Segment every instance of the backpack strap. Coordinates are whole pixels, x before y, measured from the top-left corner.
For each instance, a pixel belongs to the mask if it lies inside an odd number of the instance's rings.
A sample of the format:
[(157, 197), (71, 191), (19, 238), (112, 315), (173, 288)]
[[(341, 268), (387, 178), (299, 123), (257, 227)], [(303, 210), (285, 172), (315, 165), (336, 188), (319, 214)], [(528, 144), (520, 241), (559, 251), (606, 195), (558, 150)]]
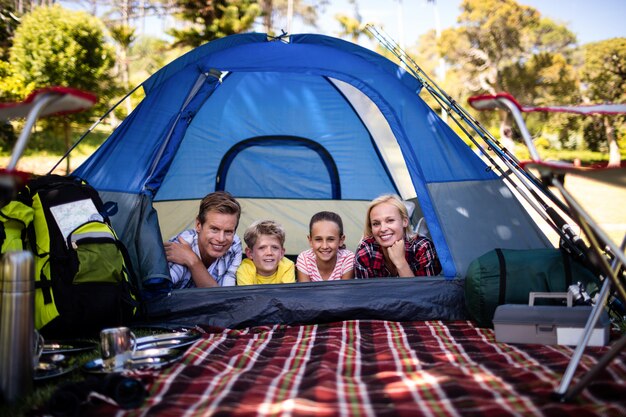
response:
[(573, 280), (572, 277), (572, 272), (571, 259), (568, 253), (564, 250), (560, 250), (562, 257), (564, 269), (565, 277), (565, 286), (567, 289), (571, 285)]
[[(35, 281), (35, 289), (41, 289), (45, 305), (49, 304), (53, 302), (51, 291), (52, 286), (50, 281), (43, 272), (45, 268), (41, 268), (39, 279)], [(48, 260), (46, 263), (50, 261)]]
[(503, 252), (498, 247), (495, 251), (498, 258), (500, 275), (499, 276), (500, 280), (499, 291), (499, 301), (498, 301), (500, 305), (505, 303), (506, 299), (506, 284), (507, 278), (506, 263)]
[(6, 239), (6, 234), (5, 229), (3, 225), (0, 225), (0, 249), (3, 246)]
[[(25, 230), (32, 224), (33, 218), (33, 209), (18, 200), (13, 200), (0, 208), (0, 248), (2, 253), (8, 250), (22, 249), (26, 248), (26, 237)], [(13, 242), (17, 237), (22, 243), (18, 246), (5, 247), (5, 245), (14, 245)], [(19, 230), (19, 237), (17, 234)]]

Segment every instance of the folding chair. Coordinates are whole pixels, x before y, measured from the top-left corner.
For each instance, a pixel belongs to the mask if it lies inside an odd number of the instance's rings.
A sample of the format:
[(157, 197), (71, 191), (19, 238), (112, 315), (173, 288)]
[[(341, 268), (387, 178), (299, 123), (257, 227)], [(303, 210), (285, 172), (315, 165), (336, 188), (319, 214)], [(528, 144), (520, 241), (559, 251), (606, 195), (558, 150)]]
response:
[(626, 114), (626, 105), (605, 105), (570, 107), (566, 106), (540, 107), (529, 107), (520, 105), (512, 96), (506, 93), (471, 97), (468, 101), (477, 110), (489, 110), (498, 109), (510, 111), (519, 128), (525, 143), (529, 150), (532, 162), (523, 164), (525, 169), (535, 169), (539, 171), (541, 178), (547, 181), (558, 189), (566, 203), (569, 217), (579, 226), (589, 241), (589, 246), (585, 251), (598, 271), (603, 283), (595, 304), (588, 319), (581, 337), (555, 394), (560, 401), (567, 401), (573, 399), (626, 347), (626, 334), (616, 341), (607, 353), (580, 379), (576, 385), (570, 388), (576, 369), (593, 332), (594, 328), (607, 301), (611, 287), (615, 289), (620, 300), (626, 303), (626, 281), (623, 268), (626, 264), (624, 252), (626, 245), (626, 235), (619, 247), (598, 225), (565, 188), (563, 182), (566, 174), (576, 175), (619, 186), (626, 187), (626, 168), (587, 169), (561, 162), (546, 162), (542, 161), (520, 112), (543, 111), (568, 112), (582, 114), (604, 113), (609, 114)]
[(0, 103), (0, 122), (23, 117), (27, 118), (13, 149), (10, 160), (6, 168), (0, 170), (0, 186), (3, 190), (3, 198), (0, 203), (7, 203), (4, 196), (8, 193), (10, 199), (16, 186), (16, 182), (24, 182), (28, 174), (17, 172), (15, 168), (25, 149), (33, 127), (38, 117), (68, 114), (83, 111), (93, 106), (97, 100), (96, 96), (88, 92), (72, 88), (55, 86), (39, 89), (30, 94), (24, 101), (15, 103)]

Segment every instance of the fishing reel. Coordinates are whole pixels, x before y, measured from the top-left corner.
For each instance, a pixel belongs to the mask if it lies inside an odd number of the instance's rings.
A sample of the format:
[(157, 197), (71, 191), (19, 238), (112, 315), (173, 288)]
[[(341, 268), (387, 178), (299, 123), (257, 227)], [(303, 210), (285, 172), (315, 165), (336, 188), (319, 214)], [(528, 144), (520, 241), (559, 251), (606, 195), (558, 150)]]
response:
[(569, 286), (567, 292), (572, 295), (573, 305), (577, 306), (586, 305), (592, 305), (595, 303), (591, 296), (588, 293), (583, 283), (582, 282), (578, 282)]

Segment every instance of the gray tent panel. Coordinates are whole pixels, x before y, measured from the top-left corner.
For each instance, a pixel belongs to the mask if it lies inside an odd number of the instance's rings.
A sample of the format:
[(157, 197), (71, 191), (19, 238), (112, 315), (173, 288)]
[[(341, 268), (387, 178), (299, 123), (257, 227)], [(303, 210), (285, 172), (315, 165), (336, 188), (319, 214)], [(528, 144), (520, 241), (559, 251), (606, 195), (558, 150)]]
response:
[(155, 280), (170, 280), (168, 267), (164, 252), (157, 214), (152, 205), (152, 200), (149, 195), (111, 192), (100, 192), (99, 193), (104, 203), (117, 204), (117, 211), (110, 217), (112, 225), (119, 238), (125, 245), (129, 253), (135, 277), (140, 290), (146, 281)]
[(455, 236), (447, 241), (459, 274), (463, 276), (472, 260), (495, 248), (516, 249), (527, 249), (551, 247), (551, 243), (541, 231), (510, 190), (500, 178), (492, 181), (472, 181), (437, 183), (429, 184), (428, 188), (440, 223), (445, 236)]

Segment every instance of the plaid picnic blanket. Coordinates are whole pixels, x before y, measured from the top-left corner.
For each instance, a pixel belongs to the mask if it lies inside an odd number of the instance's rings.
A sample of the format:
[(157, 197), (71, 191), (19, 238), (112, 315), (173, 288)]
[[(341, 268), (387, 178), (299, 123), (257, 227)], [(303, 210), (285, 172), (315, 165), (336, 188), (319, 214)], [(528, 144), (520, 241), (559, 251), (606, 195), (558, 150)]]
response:
[[(138, 372), (134, 374), (146, 382), (149, 395), (141, 409), (121, 410), (107, 404), (88, 409), (90, 415), (146, 416), (199, 416), (222, 415), (253, 416), (508, 416), (626, 416), (626, 353), (622, 353), (572, 403), (564, 404), (551, 399), (571, 358), (574, 349), (564, 346), (496, 344), (493, 330), (474, 327), (471, 322), (438, 322), (345, 321), (336, 323), (299, 326), (282, 325), (235, 330), (225, 329), (211, 331), (190, 348), (181, 362), (159, 372)], [(607, 348), (587, 348), (579, 366), (574, 381), (597, 362)]]

